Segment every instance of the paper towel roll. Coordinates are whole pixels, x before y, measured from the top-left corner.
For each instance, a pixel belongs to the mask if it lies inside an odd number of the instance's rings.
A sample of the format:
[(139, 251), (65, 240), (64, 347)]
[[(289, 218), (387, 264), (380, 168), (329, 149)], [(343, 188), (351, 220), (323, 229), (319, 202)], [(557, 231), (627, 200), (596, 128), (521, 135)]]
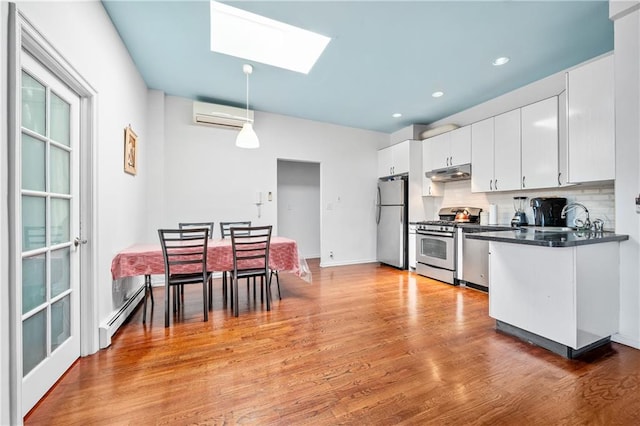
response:
[(497, 211), (497, 205), (493, 204), (489, 204), (489, 225), (497, 225), (498, 214)]

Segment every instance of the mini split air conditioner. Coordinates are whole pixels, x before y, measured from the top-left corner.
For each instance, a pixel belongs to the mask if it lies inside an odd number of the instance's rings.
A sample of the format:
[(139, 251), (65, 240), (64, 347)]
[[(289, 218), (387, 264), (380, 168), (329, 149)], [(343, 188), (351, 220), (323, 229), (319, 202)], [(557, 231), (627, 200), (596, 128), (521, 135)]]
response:
[[(199, 102), (193, 102), (193, 122), (196, 124), (206, 125), (239, 130), (247, 120), (247, 112), (244, 108), (239, 108), (222, 105)], [(251, 109), (248, 113), (248, 121), (253, 123), (254, 113)]]

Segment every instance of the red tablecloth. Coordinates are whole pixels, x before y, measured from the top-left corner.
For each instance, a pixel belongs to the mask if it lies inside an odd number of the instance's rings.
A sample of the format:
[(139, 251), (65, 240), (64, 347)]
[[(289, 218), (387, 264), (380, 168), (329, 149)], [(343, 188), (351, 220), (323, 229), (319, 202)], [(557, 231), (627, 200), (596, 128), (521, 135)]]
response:
[[(115, 281), (120, 278), (143, 275), (159, 275), (164, 274), (164, 264), (162, 250), (160, 244), (135, 245), (123, 250), (116, 255), (112, 261), (111, 268), (112, 277)], [(305, 274), (304, 267), (301, 267), (301, 259), (298, 254), (297, 241), (284, 237), (273, 236), (271, 240), (269, 254), (269, 267), (274, 270), (292, 272), (299, 276)], [(233, 269), (233, 256), (230, 238), (208, 240), (207, 269), (211, 271), (228, 271)]]

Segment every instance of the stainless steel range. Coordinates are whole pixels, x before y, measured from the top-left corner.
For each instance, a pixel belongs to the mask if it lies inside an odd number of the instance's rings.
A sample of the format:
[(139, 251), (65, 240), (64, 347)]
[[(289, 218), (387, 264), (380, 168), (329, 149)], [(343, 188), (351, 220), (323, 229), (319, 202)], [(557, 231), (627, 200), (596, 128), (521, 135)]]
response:
[(456, 224), (461, 223), (478, 223), (481, 208), (463, 207), (446, 207), (439, 210), (439, 220), (420, 222), (416, 225), (416, 272), (422, 275), (442, 281), (457, 286), (457, 278), (456, 271), (457, 259)]

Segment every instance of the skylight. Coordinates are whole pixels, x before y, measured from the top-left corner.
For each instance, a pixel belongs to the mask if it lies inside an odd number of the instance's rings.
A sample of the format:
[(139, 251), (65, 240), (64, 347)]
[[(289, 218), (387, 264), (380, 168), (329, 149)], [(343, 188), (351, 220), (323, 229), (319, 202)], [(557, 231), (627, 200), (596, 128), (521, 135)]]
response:
[(211, 1), (211, 50), (215, 52), (229, 55), (286, 69), (306, 74), (310, 71), (329, 42), (330, 38), (322, 35), (252, 13), (215, 1)]

